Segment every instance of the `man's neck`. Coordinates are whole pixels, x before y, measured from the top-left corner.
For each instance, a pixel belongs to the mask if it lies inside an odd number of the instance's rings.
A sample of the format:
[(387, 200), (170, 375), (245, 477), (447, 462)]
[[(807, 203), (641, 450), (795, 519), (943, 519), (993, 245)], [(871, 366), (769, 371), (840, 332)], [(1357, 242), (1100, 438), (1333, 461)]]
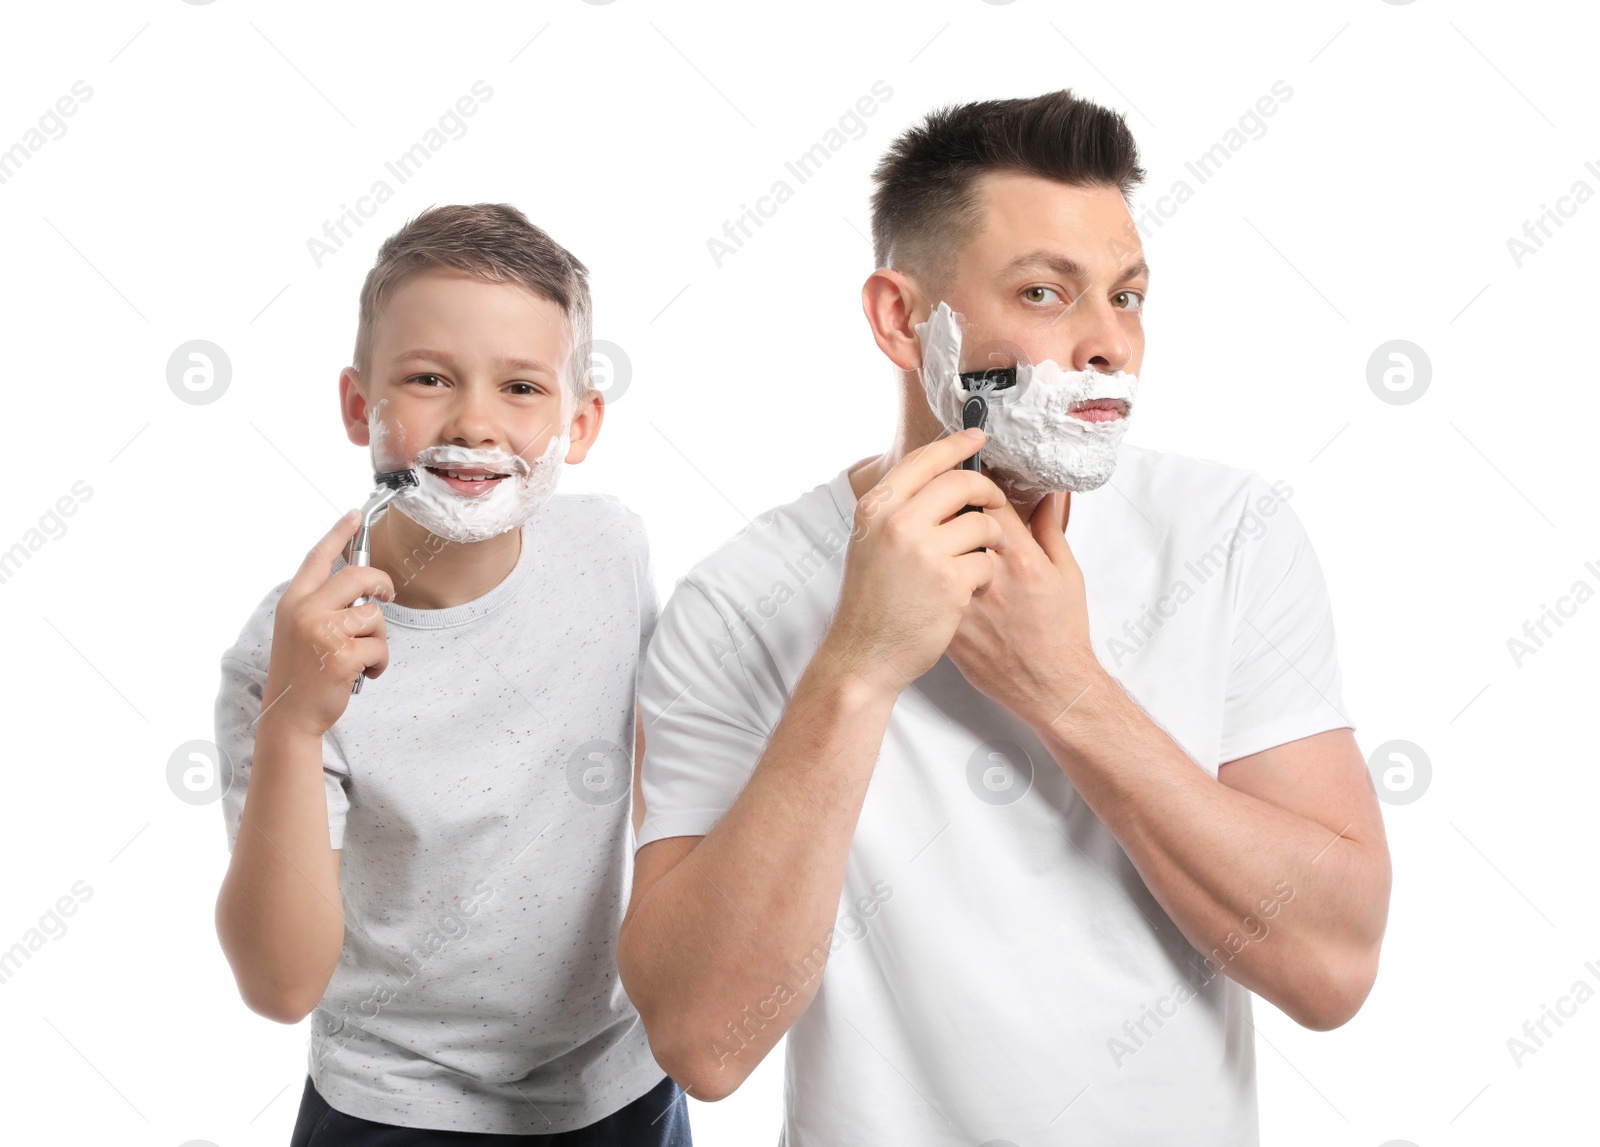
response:
[[(858, 501), (896, 465), (915, 450), (945, 435), (945, 431), (933, 416), (921, 394), (914, 392), (906, 383), (907, 377), (914, 386), (917, 380), (914, 375), (904, 375), (900, 385), (901, 403), (894, 442), (886, 452), (875, 458), (863, 460), (852, 465), (849, 471), (851, 485)], [(1020, 501), (1007, 489), (1006, 494), (1024, 522), (1029, 521), (1033, 511), (1042, 498), (1030, 497)]]
[(458, 543), (439, 538), (391, 506), (370, 529), (371, 564), (391, 576), (396, 593), (395, 604), (416, 609), (442, 609), (464, 604), (479, 598), (504, 581), (516, 565), (521, 553), (521, 528), (514, 529), (480, 542)]

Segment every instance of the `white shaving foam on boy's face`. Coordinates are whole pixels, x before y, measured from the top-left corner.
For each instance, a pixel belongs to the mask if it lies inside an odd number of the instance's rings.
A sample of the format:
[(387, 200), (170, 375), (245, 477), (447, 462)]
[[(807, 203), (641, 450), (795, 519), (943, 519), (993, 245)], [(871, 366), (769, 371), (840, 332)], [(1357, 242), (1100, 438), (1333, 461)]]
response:
[[(1015, 494), (1031, 497), (1062, 491), (1087, 492), (1104, 484), (1115, 470), (1117, 451), (1136, 404), (1137, 376), (1123, 372), (1067, 371), (1049, 359), (1036, 364), (1018, 362), (1015, 395), (1003, 392), (989, 403), (982, 461), (1002, 486)], [(962, 430), (961, 408), (967, 395), (959, 380), (962, 339), (961, 317), (942, 300), (926, 320), (914, 327), (923, 351), (919, 375), (931, 410), (948, 432)], [(1072, 406), (1097, 399), (1119, 399), (1127, 403), (1125, 415), (1109, 421), (1091, 422), (1069, 415)]]
[[(469, 449), (452, 445), (427, 447), (418, 452), (415, 463), (419, 486), (407, 488), (392, 502), (402, 513), (437, 536), (458, 542), (480, 542), (523, 526), (555, 491), (570, 443), (567, 429), (551, 439), (542, 455), (530, 463), (521, 456), (500, 450)], [(482, 495), (459, 494), (442, 478), (430, 472), (429, 466), (443, 468), (480, 466), (509, 474)]]
[(390, 402), (385, 397), (368, 406), (367, 415), (370, 449), (374, 472), (379, 473), (408, 468), (409, 462), (403, 457), (404, 451), (398, 436), (389, 425), (384, 416), (384, 410)]
[[(418, 450), (413, 458), (396, 460), (396, 438), (401, 437), (386, 422), (380, 409), (388, 403), (386, 399), (370, 406), (368, 415), (374, 467), (378, 472), (409, 467), (415, 470), (419, 485), (405, 488), (390, 504), (434, 535), (454, 542), (478, 542), (523, 526), (555, 491), (570, 444), (570, 423), (564, 424), (560, 433), (550, 439), (543, 454), (530, 463), (525, 457), (498, 449), (471, 449), (454, 445), (435, 445)], [(431, 466), (444, 469), (480, 467), (509, 475), (478, 496), (459, 493), (427, 467)]]

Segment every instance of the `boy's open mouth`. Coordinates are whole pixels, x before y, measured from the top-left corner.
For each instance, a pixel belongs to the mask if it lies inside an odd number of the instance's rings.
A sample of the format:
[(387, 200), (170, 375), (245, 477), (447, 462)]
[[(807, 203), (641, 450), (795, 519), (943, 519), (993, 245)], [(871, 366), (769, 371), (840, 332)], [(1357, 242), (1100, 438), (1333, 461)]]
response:
[(485, 494), (502, 480), (510, 475), (505, 472), (497, 471), (484, 467), (447, 467), (425, 466), (426, 470), (440, 479), (455, 492), (470, 497), (477, 497)]

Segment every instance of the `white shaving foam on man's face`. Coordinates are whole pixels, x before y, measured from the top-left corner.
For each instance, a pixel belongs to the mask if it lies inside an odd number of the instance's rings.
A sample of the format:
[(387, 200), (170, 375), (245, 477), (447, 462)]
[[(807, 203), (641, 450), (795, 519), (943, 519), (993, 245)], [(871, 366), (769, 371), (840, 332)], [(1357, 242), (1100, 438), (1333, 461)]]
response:
[[(1068, 371), (1049, 359), (1036, 364), (1018, 363), (1015, 393), (1000, 392), (989, 403), (982, 460), (999, 483), (1014, 494), (1033, 497), (1060, 491), (1088, 492), (1106, 483), (1115, 469), (1118, 449), (1135, 406), (1138, 377), (1124, 372)], [(922, 346), (921, 380), (931, 411), (949, 433), (962, 430), (961, 408), (967, 395), (959, 380), (962, 337), (959, 316), (941, 300), (927, 321), (914, 327)], [(1123, 400), (1128, 405), (1123, 417), (1092, 423), (1068, 414), (1072, 406), (1097, 399)]]
[[(499, 449), (470, 449), (453, 445), (429, 446), (417, 452), (413, 460), (398, 463), (385, 455), (393, 453), (392, 432), (380, 415), (381, 401), (368, 411), (374, 466), (380, 471), (410, 466), (416, 472), (419, 485), (405, 488), (390, 504), (434, 535), (455, 542), (483, 541), (523, 526), (555, 491), (570, 443), (570, 425), (550, 440), (543, 454), (533, 462)], [(445, 480), (427, 469), (431, 466), (443, 469), (480, 467), (509, 475), (479, 495), (457, 493)]]

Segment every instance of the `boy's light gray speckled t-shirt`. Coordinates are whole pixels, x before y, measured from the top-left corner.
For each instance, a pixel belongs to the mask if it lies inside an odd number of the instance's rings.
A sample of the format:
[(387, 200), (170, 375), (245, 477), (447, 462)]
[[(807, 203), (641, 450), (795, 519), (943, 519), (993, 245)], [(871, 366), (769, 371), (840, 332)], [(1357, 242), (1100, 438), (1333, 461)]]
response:
[[(646, 540), (639, 517), (608, 495), (556, 494), (524, 526), (518, 563), (502, 584), (470, 603), (435, 611), (383, 604), (391, 660), (383, 675), (367, 681), (323, 741), (331, 846), (340, 850), (346, 934), (340, 962), (312, 1018), (309, 1070), (318, 1092), (336, 1109), (365, 1119), (411, 1127), (517, 1134), (552, 1133), (584, 1127), (628, 1105), (664, 1078), (616, 970), (615, 945), (632, 873), (631, 785), (637, 667), (658, 615)], [(269, 592), (222, 661), (222, 683), (216, 706), (217, 742), (233, 761), (234, 782), (222, 801), (230, 851), (238, 837), (277, 604), (286, 582)]]

